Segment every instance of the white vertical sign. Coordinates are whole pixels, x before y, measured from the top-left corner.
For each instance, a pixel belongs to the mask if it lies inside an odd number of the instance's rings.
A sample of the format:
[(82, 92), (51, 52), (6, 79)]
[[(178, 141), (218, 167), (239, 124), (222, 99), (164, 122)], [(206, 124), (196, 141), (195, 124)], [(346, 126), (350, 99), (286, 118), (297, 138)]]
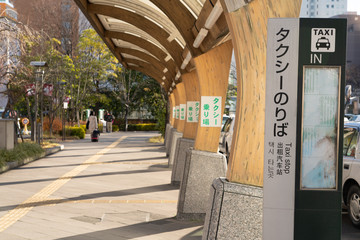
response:
[(199, 101), (188, 101), (187, 104), (187, 122), (198, 122), (199, 117), (200, 103)]
[(179, 112), (180, 114), (180, 106), (176, 106), (176, 114), (175, 119), (179, 119), (179, 114), (180, 116)]
[(220, 96), (201, 96), (201, 127), (221, 127), (222, 101), (222, 97)]
[(173, 117), (175, 120), (176, 114), (176, 107), (173, 107)]
[(297, 104), (299, 33), (299, 19), (269, 19), (268, 25), (266, 87), (265, 128), (264, 163), (264, 182), (263, 215), (263, 240), (286, 240), (293, 239), (294, 231), (295, 186), (296, 150), (296, 126)]
[(180, 104), (180, 120), (185, 120), (186, 112), (186, 104)]

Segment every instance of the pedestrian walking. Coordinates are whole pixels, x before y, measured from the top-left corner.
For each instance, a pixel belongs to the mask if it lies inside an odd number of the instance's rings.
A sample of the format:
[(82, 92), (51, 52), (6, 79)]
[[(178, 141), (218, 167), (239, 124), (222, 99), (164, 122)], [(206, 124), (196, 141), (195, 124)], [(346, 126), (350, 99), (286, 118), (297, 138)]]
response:
[(93, 111), (91, 111), (90, 114), (88, 121), (89, 122), (88, 126), (90, 127), (88, 127), (90, 134), (92, 134), (94, 130), (98, 129), (98, 126), (97, 117), (95, 116)]
[(111, 133), (112, 131), (112, 125), (114, 118), (112, 114), (108, 112), (105, 117), (106, 125), (106, 132)]

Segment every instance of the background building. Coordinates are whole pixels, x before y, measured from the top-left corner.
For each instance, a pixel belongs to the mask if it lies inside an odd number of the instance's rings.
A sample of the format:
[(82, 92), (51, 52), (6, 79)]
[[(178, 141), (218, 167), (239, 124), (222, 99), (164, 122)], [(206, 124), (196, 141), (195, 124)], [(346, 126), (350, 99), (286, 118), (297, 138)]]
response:
[(13, 73), (13, 69), (17, 62), (17, 57), (19, 54), (19, 43), (17, 37), (17, 13), (12, 2), (8, 0), (0, 0), (0, 58), (0, 119), (2, 113), (5, 109), (8, 103), (7, 86), (9, 82), (10, 74)]
[(356, 67), (360, 67), (360, 41), (359, 43), (360, 35), (360, 16), (358, 15), (354, 12), (349, 12), (349, 13), (341, 15), (334, 16), (334, 18), (347, 18), (347, 46), (346, 44), (347, 52), (346, 56), (347, 60), (347, 67), (355, 66)]
[(300, 17), (321, 18), (328, 18), (337, 15), (343, 14), (347, 12), (347, 0), (303, 0), (301, 8)]

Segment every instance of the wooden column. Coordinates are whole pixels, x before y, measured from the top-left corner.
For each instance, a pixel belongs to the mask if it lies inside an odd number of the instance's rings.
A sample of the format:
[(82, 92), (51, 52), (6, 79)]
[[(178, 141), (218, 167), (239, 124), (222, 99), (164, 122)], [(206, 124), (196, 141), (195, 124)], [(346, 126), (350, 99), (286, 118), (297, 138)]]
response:
[[(194, 59), (198, 75), (200, 87), (200, 96), (222, 96), (222, 115), (224, 110), (228, 81), (232, 52), (232, 45), (231, 40), (221, 45)], [(204, 151), (217, 153), (218, 149), (220, 133), (220, 127), (201, 127), (201, 109), (200, 114), (195, 142), (194, 149)]]
[[(176, 89), (173, 90), (174, 98), (175, 102), (174, 100), (175, 106), (174, 104), (175, 108), (177, 105), (178, 107), (180, 103), (179, 102), (179, 97), (178, 90)], [(174, 124), (173, 126), (176, 130), (178, 126), (179, 119), (174, 118), (176, 119), (174, 119)]]
[(175, 104), (175, 98), (174, 93), (171, 93), (169, 97), (170, 104), (170, 108), (169, 112), (170, 110), (169, 118), (169, 122), (171, 126), (174, 126), (175, 118), (174, 116), (173, 118), (173, 107), (177, 106)]
[[(186, 96), (187, 101), (198, 101), (200, 104), (200, 95), (199, 82), (196, 70), (193, 71), (182, 75), (182, 79), (185, 86)], [(185, 128), (183, 134), (183, 138), (191, 139), (195, 139), (198, 125), (198, 122), (186, 122)]]
[[(178, 98), (177, 105), (184, 104), (186, 105), (186, 98), (185, 87), (183, 82), (182, 82), (178, 84), (177, 83), (176, 88), (178, 96)], [(178, 119), (177, 130), (177, 131), (183, 133), (184, 131), (186, 120), (181, 120), (180, 118)], [(181, 108), (180, 111), (181, 112)], [(181, 115), (181, 113), (179, 114)]]
[(264, 129), (265, 105), (266, 69), (267, 18), (295, 18), (299, 16), (301, 0), (254, 0), (247, 5), (238, 10), (234, 9), (227, 9), (226, 4), (232, 0), (221, 0), (233, 42), (237, 67), (237, 79), (238, 93), (237, 100), (236, 119), (233, 139), (228, 168), (227, 179), (232, 182), (258, 186), (263, 186)]

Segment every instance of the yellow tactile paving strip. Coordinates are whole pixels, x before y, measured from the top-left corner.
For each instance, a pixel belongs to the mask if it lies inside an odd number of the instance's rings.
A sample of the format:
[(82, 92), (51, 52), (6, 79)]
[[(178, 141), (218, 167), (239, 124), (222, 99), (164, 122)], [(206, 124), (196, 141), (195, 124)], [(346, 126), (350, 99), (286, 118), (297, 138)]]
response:
[(61, 177), (45, 187), (37, 193), (32, 196), (19, 205), (14, 209), (10, 211), (2, 217), (0, 219), (0, 232), (5, 230), (24, 216), (34, 207), (42, 205), (48, 201), (50, 205), (56, 203), (56, 201), (49, 200), (48, 197), (69, 181), (87, 168), (96, 161), (103, 155), (115, 147), (128, 136), (123, 136), (113, 143), (100, 151), (94, 155), (77, 167), (65, 174)]

